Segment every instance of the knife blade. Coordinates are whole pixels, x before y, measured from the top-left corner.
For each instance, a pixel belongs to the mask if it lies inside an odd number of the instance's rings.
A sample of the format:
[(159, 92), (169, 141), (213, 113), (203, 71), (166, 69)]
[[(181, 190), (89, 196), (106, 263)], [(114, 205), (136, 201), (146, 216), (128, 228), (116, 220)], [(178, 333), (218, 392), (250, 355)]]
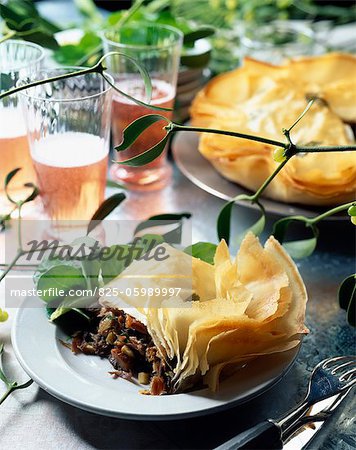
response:
[(352, 388), (351, 388), (343, 392), (330, 398), (321, 401), (313, 405), (308, 412), (300, 421), (300, 427), (296, 429), (293, 433), (288, 436), (281, 436), (284, 443), (283, 448), (285, 450), (305, 450), (335, 410), (345, 398)]

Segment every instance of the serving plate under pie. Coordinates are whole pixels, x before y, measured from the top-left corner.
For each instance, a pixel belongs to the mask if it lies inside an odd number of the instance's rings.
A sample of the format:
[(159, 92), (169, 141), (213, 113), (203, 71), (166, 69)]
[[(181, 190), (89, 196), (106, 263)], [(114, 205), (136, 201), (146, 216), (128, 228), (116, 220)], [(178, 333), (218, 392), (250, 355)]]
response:
[(75, 355), (59, 341), (68, 338), (58, 327), (48, 321), (42, 302), (36, 298), (27, 298), (17, 313), (12, 329), (12, 342), (16, 356), (22, 367), (39, 386), (55, 397), (69, 404), (94, 413), (115, 417), (139, 420), (164, 420), (179, 419), (213, 413), (247, 401), (261, 394), (280, 380), (292, 366), (298, 353), (299, 346), (287, 352), (261, 357), (250, 363), (235, 374), (221, 383), (219, 392), (215, 394), (206, 389), (199, 390), (188, 393), (160, 396), (152, 396), (139, 394), (143, 387), (122, 379), (114, 379), (107, 373), (113, 368), (108, 361), (95, 356)]
[[(251, 191), (222, 177), (206, 159), (202, 156), (198, 150), (199, 137), (197, 132), (182, 132), (176, 134), (172, 142), (172, 150), (175, 162), (183, 174), (193, 183), (202, 189), (215, 196), (224, 200), (229, 201), (241, 194), (251, 194)], [(264, 206), (267, 213), (274, 214), (279, 216), (302, 215), (309, 217), (314, 217), (324, 212), (329, 207), (316, 207), (308, 205), (290, 204), (280, 202), (263, 197), (261, 202)], [(333, 221), (348, 220), (348, 216), (344, 213), (339, 215), (331, 216), (323, 220)], [(236, 204), (246, 207), (256, 209), (257, 207), (248, 202), (241, 201), (237, 201)]]

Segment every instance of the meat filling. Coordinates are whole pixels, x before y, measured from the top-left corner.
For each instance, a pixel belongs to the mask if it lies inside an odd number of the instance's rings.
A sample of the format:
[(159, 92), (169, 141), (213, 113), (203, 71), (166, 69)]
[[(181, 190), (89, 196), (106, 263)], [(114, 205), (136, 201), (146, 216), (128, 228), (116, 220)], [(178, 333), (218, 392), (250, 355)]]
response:
[(150, 385), (149, 390), (144, 391), (145, 394), (158, 395), (171, 393), (171, 381), (173, 373), (159, 352), (147, 330), (146, 326), (120, 309), (102, 308), (90, 311), (94, 315), (90, 331), (79, 331), (74, 334), (72, 341), (71, 348), (74, 353), (81, 353), (100, 356), (109, 360), (115, 370), (109, 373), (116, 377), (132, 380), (144, 385)]

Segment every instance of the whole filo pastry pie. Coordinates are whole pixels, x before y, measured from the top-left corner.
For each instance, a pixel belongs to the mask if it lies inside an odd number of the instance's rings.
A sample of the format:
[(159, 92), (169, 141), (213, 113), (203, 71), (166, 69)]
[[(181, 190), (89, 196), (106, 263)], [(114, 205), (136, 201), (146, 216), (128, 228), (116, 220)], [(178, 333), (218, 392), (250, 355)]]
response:
[[(356, 107), (356, 56), (338, 53), (331, 53), (320, 56), (300, 58), (288, 61), (278, 66), (246, 58), (240, 68), (216, 77), (206, 85), (193, 102), (191, 112), (193, 125), (257, 135), (284, 142), (282, 129), (290, 127), (305, 108), (310, 99), (316, 97), (316, 101), (308, 113), (292, 130), (291, 135), (293, 143), (305, 146), (353, 145), (355, 141)], [(276, 200), (316, 205), (326, 205), (353, 200), (356, 189), (356, 152), (304, 153), (293, 157), (267, 188), (265, 195)], [(258, 188), (277, 166), (271, 155), (275, 147), (263, 143), (219, 135), (202, 133), (200, 137), (199, 150), (204, 157), (209, 160), (219, 173), (228, 179), (254, 191)]]
[[(206, 263), (166, 244), (162, 244), (168, 258), (161, 263), (154, 261), (135, 261), (107, 285), (106, 294), (99, 300), (102, 308), (99, 312), (95, 326), (89, 333), (78, 333), (73, 340), (73, 351), (97, 355), (108, 358), (113, 367), (112, 375), (122, 378), (137, 380), (148, 388), (143, 392), (155, 395), (178, 393), (208, 385), (214, 392), (223, 378), (244, 367), (250, 361), (262, 356), (286, 352), (299, 344), (301, 335), (309, 332), (304, 324), (307, 296), (304, 284), (294, 263), (279, 243), (271, 236), (263, 247), (253, 234), (249, 233), (244, 239), (236, 257), (232, 258), (224, 240), (217, 247), (213, 265)], [(164, 286), (181, 287), (179, 294), (168, 296), (164, 294)], [(147, 294), (137, 297), (128, 293), (129, 285), (140, 291), (145, 287)]]

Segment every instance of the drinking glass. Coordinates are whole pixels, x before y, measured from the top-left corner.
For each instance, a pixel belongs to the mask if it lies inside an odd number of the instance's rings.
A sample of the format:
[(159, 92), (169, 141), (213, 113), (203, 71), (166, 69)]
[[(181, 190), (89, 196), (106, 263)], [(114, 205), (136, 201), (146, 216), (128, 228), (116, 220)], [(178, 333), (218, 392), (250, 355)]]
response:
[(296, 57), (322, 53), (325, 49), (320, 44), (316, 42), (314, 33), (310, 28), (291, 22), (277, 22), (266, 25), (259, 26), (255, 25), (246, 27), (240, 41), (242, 56), (248, 56), (263, 61), (275, 64), (280, 64), (286, 59)]
[[(35, 180), (35, 175), (29, 149), (26, 133), (26, 129), (22, 111), (18, 103), (18, 99), (17, 95), (12, 95), (0, 101), (0, 155), (1, 159), (0, 168), (0, 213), (8, 213), (10, 209), (10, 204), (5, 195), (3, 187), (5, 178), (8, 173), (17, 167), (21, 167), (22, 169), (11, 182), (10, 188), (12, 197), (17, 200), (23, 199), (26, 195), (26, 189), (23, 184)], [(19, 79), (25, 77), (33, 75), (40, 70), (44, 55), (43, 49), (38, 45), (26, 42), (14, 40), (8, 40), (0, 44), (0, 94), (14, 87)]]
[[(152, 84), (152, 95), (151, 104), (160, 107), (173, 108), (182, 42), (182, 33), (174, 28), (164, 25), (133, 22), (122, 27), (118, 30), (107, 30), (102, 35), (104, 53), (116, 51), (133, 58), (149, 72)], [(114, 179), (135, 190), (150, 190), (162, 188), (169, 180), (171, 173), (171, 168), (167, 161), (166, 149), (159, 158), (143, 167), (133, 167), (116, 164), (112, 165), (111, 174)], [(123, 56), (113, 55), (106, 61), (117, 85), (121, 90), (135, 98), (146, 101), (144, 83), (135, 64)], [(115, 146), (121, 142), (123, 129), (136, 119), (144, 115), (156, 112), (145, 107), (138, 105), (119, 94), (114, 93), (112, 119), (113, 142)], [(136, 156), (148, 149), (162, 139), (165, 133), (163, 129), (166, 121), (161, 121), (154, 124), (139, 137), (130, 148), (122, 152), (117, 153), (116, 158), (120, 161)], [(159, 111), (158, 113), (170, 119), (172, 118), (172, 111)]]
[[(29, 88), (20, 92), (20, 98), (24, 110), (31, 153), (44, 210), (52, 221), (88, 221), (103, 200), (106, 181), (110, 133), (111, 89), (107, 82), (96, 72), (67, 79), (58, 80), (44, 85)], [(36, 74), (37, 79), (52, 77), (81, 69), (77, 67), (44, 70)], [(29, 81), (29, 79), (19, 81), (20, 85)]]

